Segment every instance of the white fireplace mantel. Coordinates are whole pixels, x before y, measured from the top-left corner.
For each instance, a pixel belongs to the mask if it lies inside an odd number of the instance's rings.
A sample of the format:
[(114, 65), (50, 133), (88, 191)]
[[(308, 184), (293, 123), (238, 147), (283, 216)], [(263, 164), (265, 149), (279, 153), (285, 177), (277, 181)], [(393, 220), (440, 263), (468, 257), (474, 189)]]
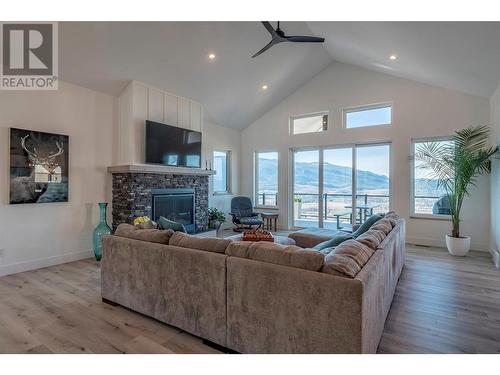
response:
[(217, 174), (215, 170), (207, 170), (199, 168), (173, 167), (169, 166), (150, 164), (130, 164), (126, 165), (111, 166), (107, 168), (108, 172), (113, 174), (118, 173), (140, 173), (163, 174), (188, 175), (203, 175), (208, 176)]

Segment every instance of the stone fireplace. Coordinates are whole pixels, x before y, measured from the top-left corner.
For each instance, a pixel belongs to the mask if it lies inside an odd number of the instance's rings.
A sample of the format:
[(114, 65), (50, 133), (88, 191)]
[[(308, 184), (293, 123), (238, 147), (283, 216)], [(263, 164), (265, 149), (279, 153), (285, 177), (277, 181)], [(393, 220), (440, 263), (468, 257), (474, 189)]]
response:
[(109, 167), (108, 171), (112, 173), (112, 205), (113, 231), (121, 223), (132, 223), (135, 217), (147, 216), (156, 221), (159, 216), (164, 216), (174, 221), (183, 223), (189, 232), (199, 232), (208, 230), (208, 206), (209, 176), (215, 172), (198, 169), (169, 167), (150, 165), (130, 165), (126, 166)]

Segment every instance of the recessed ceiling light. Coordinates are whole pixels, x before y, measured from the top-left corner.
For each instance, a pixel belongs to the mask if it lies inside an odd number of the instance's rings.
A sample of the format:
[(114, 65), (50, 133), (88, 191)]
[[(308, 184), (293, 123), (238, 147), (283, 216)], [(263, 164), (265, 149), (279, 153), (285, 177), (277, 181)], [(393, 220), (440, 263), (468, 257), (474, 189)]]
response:
[(392, 60), (396, 60), (397, 59), (397, 55), (393, 54), (389, 56), (389, 59)]
[(208, 56), (208, 57), (210, 60), (214, 60), (216, 57), (217, 56), (213, 53), (210, 53)]
[(262, 85), (262, 90), (264, 90), (264, 91), (268, 89), (268, 86), (266, 85)]

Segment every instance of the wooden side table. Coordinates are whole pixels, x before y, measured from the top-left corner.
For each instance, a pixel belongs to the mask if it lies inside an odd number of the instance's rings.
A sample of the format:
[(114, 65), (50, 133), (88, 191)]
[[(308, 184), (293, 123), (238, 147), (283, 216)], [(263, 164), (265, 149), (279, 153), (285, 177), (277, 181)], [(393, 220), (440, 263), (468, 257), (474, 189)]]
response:
[(274, 230), (276, 233), (277, 229), (277, 222), (279, 215), (278, 213), (270, 212), (261, 212), (260, 214), (262, 218), (264, 225), (264, 229), (271, 230), (273, 230), (273, 222), (274, 224)]

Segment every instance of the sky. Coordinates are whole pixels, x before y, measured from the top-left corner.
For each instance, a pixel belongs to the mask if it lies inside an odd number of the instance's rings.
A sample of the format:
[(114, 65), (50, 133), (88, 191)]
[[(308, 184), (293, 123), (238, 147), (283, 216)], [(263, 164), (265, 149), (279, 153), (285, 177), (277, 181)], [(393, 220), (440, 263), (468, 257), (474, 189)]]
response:
[(385, 107), (368, 109), (365, 110), (349, 112), (346, 113), (346, 128), (357, 128), (361, 127), (370, 126), (384, 125), (391, 124), (392, 110), (390, 106)]

